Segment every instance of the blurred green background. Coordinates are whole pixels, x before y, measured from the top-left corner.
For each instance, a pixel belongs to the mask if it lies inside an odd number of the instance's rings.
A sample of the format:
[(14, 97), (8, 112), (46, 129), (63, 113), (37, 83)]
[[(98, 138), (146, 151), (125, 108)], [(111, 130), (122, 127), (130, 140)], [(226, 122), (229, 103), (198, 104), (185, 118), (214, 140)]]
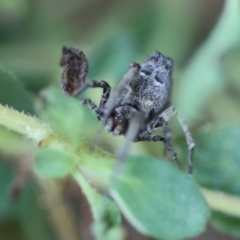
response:
[[(216, 39), (204, 45), (216, 25), (224, 7), (224, 1), (216, 0), (86, 0), (0, 0), (0, 103), (9, 105), (21, 111), (40, 116), (42, 112), (40, 91), (52, 84), (59, 88), (62, 70), (59, 66), (62, 46), (66, 45), (78, 48), (84, 51), (88, 58), (90, 67), (88, 79), (107, 80), (113, 87), (120, 80), (132, 61), (141, 62), (153, 51), (157, 50), (174, 59), (174, 77), (173, 104), (179, 106), (190, 125), (194, 136), (200, 143), (205, 141), (204, 137), (197, 135), (202, 132), (208, 132), (217, 125), (225, 126), (233, 122), (238, 124), (240, 120), (240, 32), (240, 16), (236, 21), (228, 16), (229, 21), (234, 23), (220, 29)], [(91, 219), (87, 204), (79, 189), (71, 179), (66, 179), (57, 181), (41, 180), (32, 172), (31, 166), (36, 150), (29, 142), (4, 128), (0, 128), (0, 240), (67, 239), (91, 239), (89, 223)], [(100, 123), (88, 108), (81, 107), (85, 117), (81, 136), (91, 142)], [(185, 169), (186, 147), (182, 131), (174, 119), (170, 124), (173, 134), (173, 145), (178, 154)], [(111, 152), (116, 153), (123, 142), (123, 137), (113, 137), (109, 134), (102, 133), (98, 145)], [(132, 154), (146, 154), (159, 157), (162, 151), (157, 144), (149, 143), (136, 143), (131, 150)], [(229, 236), (209, 227), (205, 233), (197, 239), (234, 239)], [(83, 94), (98, 103), (102, 92), (94, 88)], [(136, 232), (125, 222), (128, 233), (128, 239), (149, 239)], [(195, 173), (198, 180), (204, 187), (215, 188), (201, 179), (208, 173), (206, 169), (203, 174)], [(240, 227), (240, 219), (235, 219), (235, 230)], [(237, 145), (240, 141), (237, 135), (233, 140)], [(235, 158), (239, 170), (239, 154)], [(233, 231), (235, 236), (240, 236), (239, 231)], [(240, 194), (238, 185), (234, 194)], [(203, 157), (207, 162), (211, 160), (211, 153), (209, 158)], [(224, 129), (226, 139), (229, 132)], [(216, 212), (214, 219), (220, 219)], [(206, 167), (200, 164), (199, 169)]]

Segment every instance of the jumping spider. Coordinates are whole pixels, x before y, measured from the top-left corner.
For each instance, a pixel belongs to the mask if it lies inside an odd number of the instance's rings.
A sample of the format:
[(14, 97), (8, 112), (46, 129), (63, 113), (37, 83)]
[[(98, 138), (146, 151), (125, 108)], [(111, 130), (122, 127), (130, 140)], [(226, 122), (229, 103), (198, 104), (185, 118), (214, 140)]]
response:
[[(167, 125), (168, 120), (177, 112), (173, 106), (170, 106), (172, 82), (173, 64), (173, 60), (156, 51), (151, 54), (147, 59), (140, 64), (136, 63), (132, 63), (128, 71), (120, 82), (118, 87), (110, 96), (111, 88), (109, 84), (105, 81), (88, 80), (85, 84), (85, 80), (88, 70), (88, 64), (87, 59), (82, 51), (73, 48), (63, 47), (60, 65), (64, 68), (62, 76), (62, 88), (65, 93), (72, 96), (76, 96), (80, 94), (88, 88), (102, 88), (103, 92), (99, 106), (98, 106), (89, 99), (81, 100), (81, 103), (90, 107), (96, 115), (99, 120), (106, 126), (107, 131), (111, 132), (115, 135), (127, 135), (131, 123), (136, 113), (140, 113), (138, 129), (132, 139), (133, 142), (144, 141), (163, 142), (165, 150), (169, 153), (173, 160), (178, 164), (178, 160), (177, 155), (171, 146), (170, 142), (171, 138), (171, 132)], [(188, 146), (188, 170), (191, 175), (192, 172), (192, 162), (193, 152), (195, 145), (191, 133), (181, 117), (177, 115), (178, 120), (184, 132)], [(153, 131), (161, 127), (164, 136), (152, 135)]]

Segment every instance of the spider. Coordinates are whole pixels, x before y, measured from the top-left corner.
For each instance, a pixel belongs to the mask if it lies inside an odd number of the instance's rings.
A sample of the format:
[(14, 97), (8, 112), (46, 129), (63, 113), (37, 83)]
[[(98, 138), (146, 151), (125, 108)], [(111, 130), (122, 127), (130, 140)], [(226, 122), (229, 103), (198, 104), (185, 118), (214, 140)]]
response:
[[(178, 166), (178, 158), (176, 153), (172, 147), (170, 142), (171, 138), (171, 133), (167, 123), (171, 117), (177, 113), (174, 107), (170, 106), (172, 82), (173, 64), (173, 60), (157, 51), (153, 52), (149, 57), (140, 64), (136, 63), (132, 63), (116, 89), (111, 94), (111, 86), (105, 81), (88, 80), (85, 84), (86, 77), (88, 70), (88, 62), (86, 56), (82, 51), (69, 47), (63, 47), (60, 65), (64, 68), (62, 76), (62, 88), (65, 94), (76, 97), (89, 88), (102, 88), (103, 92), (100, 102), (98, 106), (89, 99), (84, 99), (80, 101), (83, 105), (89, 106), (96, 115), (99, 120), (104, 124), (107, 130), (115, 135), (123, 135), (127, 136), (130, 130), (134, 128), (134, 132), (129, 139), (134, 142), (144, 141), (163, 142), (164, 146), (164, 152), (168, 152)], [(192, 161), (195, 144), (191, 134), (183, 119), (177, 114), (177, 118), (184, 132), (188, 146), (188, 172), (192, 175)], [(163, 130), (163, 136), (153, 135), (153, 131), (160, 128)], [(133, 127), (132, 121), (134, 121), (138, 123)]]

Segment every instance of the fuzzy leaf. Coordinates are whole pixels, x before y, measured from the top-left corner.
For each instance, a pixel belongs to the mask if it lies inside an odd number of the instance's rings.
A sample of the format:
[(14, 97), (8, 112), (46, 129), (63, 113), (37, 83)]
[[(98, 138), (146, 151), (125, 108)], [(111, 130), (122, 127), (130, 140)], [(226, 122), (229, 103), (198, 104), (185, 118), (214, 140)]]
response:
[(208, 207), (196, 184), (192, 178), (184, 173), (168, 162), (148, 157), (139, 157), (130, 157), (124, 165), (120, 174), (116, 175), (110, 190), (111, 195), (119, 206), (123, 213), (134, 227), (144, 234), (157, 238), (166, 239), (183, 239), (198, 235), (204, 230), (209, 213)]
[(240, 195), (240, 174), (239, 176), (240, 168), (240, 153), (239, 149), (240, 129), (240, 124), (231, 124), (214, 127), (211, 131), (207, 132), (203, 132), (199, 133), (196, 137), (196, 143), (195, 160), (194, 169), (195, 167), (194, 175), (199, 183), (205, 187), (222, 191), (233, 194)]
[(35, 164), (35, 171), (40, 175), (44, 177), (50, 177), (55, 178), (62, 177), (66, 175), (72, 170), (74, 162), (73, 161), (71, 155), (59, 150), (50, 149), (44, 148), (46, 149), (40, 149), (36, 157)]
[(50, 123), (52, 128), (64, 136), (66, 136), (73, 140), (73, 142), (77, 144), (80, 140), (81, 130), (80, 126), (82, 121), (83, 114), (81, 111), (80, 105), (77, 100), (67, 96), (62, 93), (59, 89), (53, 88), (49, 88), (43, 92), (42, 97), (43, 95), (43, 106), (44, 110), (43, 117)]
[[(240, 170), (240, 153), (239, 149), (240, 129), (240, 125), (232, 123), (233, 124), (224, 125), (215, 127), (208, 132), (201, 132), (196, 137), (196, 143), (198, 147), (195, 156), (195, 168), (194, 175), (199, 183), (205, 187), (240, 196), (240, 186), (239, 184), (240, 178), (239, 174)], [(213, 211), (211, 218), (211, 222), (216, 229), (217, 229), (235, 236), (240, 236), (240, 218), (218, 211)], [(232, 213), (236, 212), (236, 206), (227, 203)]]

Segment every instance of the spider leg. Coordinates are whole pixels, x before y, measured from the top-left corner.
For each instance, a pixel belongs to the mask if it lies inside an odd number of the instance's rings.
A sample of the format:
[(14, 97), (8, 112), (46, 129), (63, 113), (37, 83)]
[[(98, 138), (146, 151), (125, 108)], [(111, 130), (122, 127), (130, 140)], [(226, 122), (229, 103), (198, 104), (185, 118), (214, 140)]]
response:
[(105, 81), (101, 81), (89, 80), (81, 89), (79, 92), (79, 94), (80, 94), (89, 88), (102, 88), (103, 90), (103, 92), (100, 103), (99, 108), (102, 108), (108, 100), (111, 92), (111, 88), (109, 84)]
[(106, 82), (104, 81), (100, 81), (90, 80), (82, 87), (79, 93), (80, 94), (89, 88), (103, 88), (103, 92), (101, 98), (99, 106), (98, 106), (89, 99), (85, 99), (80, 101), (80, 103), (84, 104), (89, 106), (97, 116), (99, 120), (102, 120), (103, 116), (103, 109), (105, 105), (108, 100), (110, 95), (111, 89), (110, 85)]
[[(168, 128), (166, 121), (162, 127), (162, 130), (166, 140), (166, 142), (170, 144), (172, 137), (172, 133), (169, 127)], [(164, 146), (163, 155), (166, 156), (167, 150), (167, 146), (165, 143)]]
[(135, 142), (140, 141), (146, 141), (159, 142), (163, 142), (166, 148), (166, 149), (169, 153), (176, 164), (178, 167), (179, 165), (178, 158), (176, 153), (173, 149), (170, 143), (168, 142), (167, 141), (164, 137), (157, 135), (159, 136), (153, 136), (149, 134), (144, 134), (137, 136), (134, 140)]
[(140, 126), (143, 124), (144, 120), (144, 113), (140, 111), (134, 113), (131, 119), (131, 121), (129, 121), (129, 126), (127, 131), (125, 135), (125, 141), (123, 145), (118, 154), (118, 158), (116, 163), (115, 166), (115, 172), (117, 172), (121, 169), (121, 165), (123, 164), (126, 157), (127, 152), (128, 152), (132, 142), (134, 142), (139, 133), (140, 129)]
[(176, 110), (174, 107), (171, 107), (167, 109), (161, 114), (165, 121), (168, 121), (171, 117), (177, 113), (177, 117), (178, 121), (181, 126), (185, 136), (188, 147), (188, 171), (191, 176), (193, 169), (193, 154), (195, 146), (195, 144), (192, 136), (187, 125), (184, 121), (184, 120)]
[(188, 147), (188, 171), (190, 175), (192, 175), (193, 167), (193, 154), (195, 146), (195, 143), (187, 125), (184, 121), (184, 120), (178, 113), (177, 118), (182, 128), (185, 135), (186, 140)]
[(99, 113), (99, 109), (96, 104), (89, 99), (82, 99), (84, 100), (80, 100), (80, 103), (84, 105), (86, 105), (96, 114), (98, 119), (101, 120), (101, 117)]
[(161, 112), (160, 116), (155, 120), (158, 121), (155, 125), (155, 128), (153, 129), (162, 128), (163, 133), (166, 140), (166, 144), (164, 144), (164, 149), (163, 154), (165, 157), (167, 150), (167, 144), (169, 144), (170, 144), (172, 136), (172, 134), (170, 128), (168, 128), (167, 123), (171, 117), (175, 114), (176, 111), (174, 107), (169, 107), (171, 108), (167, 108), (162, 114)]
[(106, 122), (106, 121), (115, 107), (116, 105), (116, 101), (118, 98), (120, 102), (123, 99), (120, 97), (124, 92), (124, 90), (127, 85), (134, 79), (138, 76), (140, 68), (140, 65), (137, 63), (132, 63), (129, 68), (128, 70), (121, 80), (117, 86), (114, 90), (111, 96), (107, 102), (106, 105), (106, 110), (104, 116), (104, 122)]
[[(177, 117), (178, 121), (181, 126), (185, 136), (188, 147), (188, 171), (191, 176), (193, 169), (193, 154), (195, 146), (195, 144), (192, 136), (187, 125), (184, 121), (184, 120), (173, 106), (167, 109), (160, 115), (165, 121), (166, 122), (173, 116), (177, 113)], [(156, 127), (161, 127), (158, 125), (156, 125)]]
[[(117, 105), (121, 102), (122, 98), (121, 96), (125, 95), (124, 94), (125, 87), (128, 86), (129, 83), (138, 76), (140, 68), (141, 68), (140, 64), (136, 63), (132, 63), (129, 68), (128, 70), (112, 93), (110, 97), (109, 96), (107, 101), (106, 99), (106, 104), (104, 104), (104, 110), (103, 108), (100, 114), (104, 116), (101, 118), (102, 123), (98, 129), (94, 139), (94, 141), (93, 145), (95, 145), (98, 139), (98, 137), (102, 131), (104, 126), (109, 124), (107, 123), (110, 116), (112, 112), (116, 105)], [(119, 99), (118, 101), (116, 100)]]
[(139, 141), (160, 141), (160, 140), (156, 140), (158, 136), (151, 136), (151, 133), (155, 130), (159, 128), (161, 128), (163, 132), (164, 136), (165, 137), (161, 137), (162, 139), (161, 141), (164, 143), (164, 155), (165, 153), (165, 152), (169, 152), (170, 155), (177, 165), (179, 165), (178, 159), (177, 155), (171, 146), (171, 132), (167, 125), (167, 121), (174, 115), (176, 111), (175, 110), (173, 107), (171, 107), (167, 109), (157, 117), (150, 122), (145, 128), (140, 131), (138, 138), (142, 139)]

